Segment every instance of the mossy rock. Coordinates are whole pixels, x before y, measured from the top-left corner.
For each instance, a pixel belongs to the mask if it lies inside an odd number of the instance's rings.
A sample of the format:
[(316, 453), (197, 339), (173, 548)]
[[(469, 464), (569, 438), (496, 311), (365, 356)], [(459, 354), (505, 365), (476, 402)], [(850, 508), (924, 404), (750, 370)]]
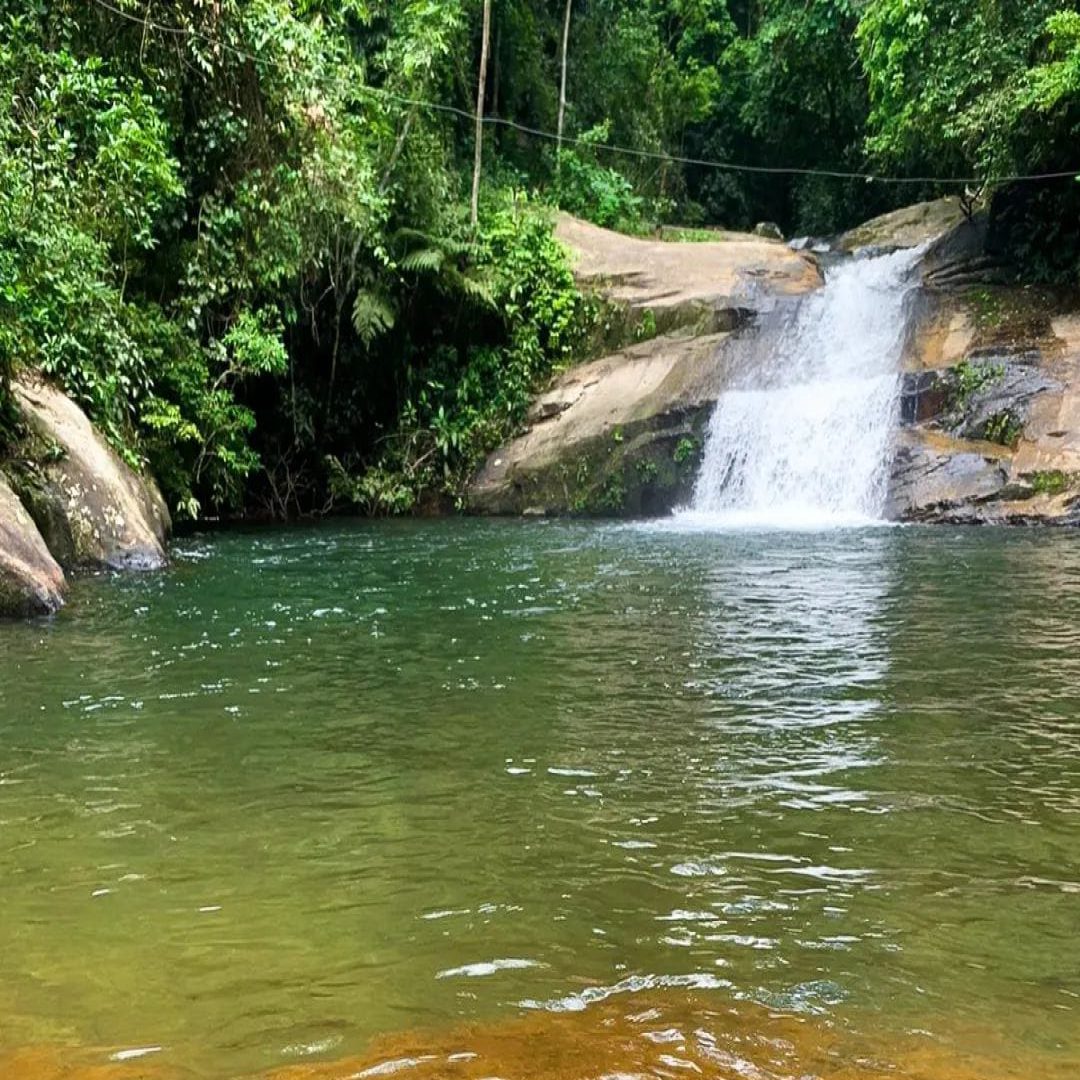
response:
[(594, 517), (647, 517), (664, 515), (691, 498), (704, 444), (704, 431), (711, 409), (696, 409), (678, 417), (665, 417), (662, 425), (649, 422), (613, 429), (583, 446), (573, 462), (562, 461), (522, 478), (518, 495), (518, 513)]

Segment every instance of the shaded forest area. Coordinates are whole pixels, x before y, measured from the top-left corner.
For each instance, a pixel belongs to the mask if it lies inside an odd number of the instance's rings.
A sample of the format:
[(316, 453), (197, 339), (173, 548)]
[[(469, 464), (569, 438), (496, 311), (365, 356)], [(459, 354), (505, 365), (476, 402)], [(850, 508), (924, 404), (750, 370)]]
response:
[[(58, 379), (130, 463), (152, 470), (180, 518), (245, 513), (290, 517), (349, 505), (376, 514), (455, 504), (479, 458), (519, 426), (533, 388), (586, 347), (598, 310), (576, 291), (565, 254), (552, 235), (553, 206), (624, 231), (651, 232), (661, 223), (742, 228), (770, 219), (790, 234), (827, 234), (908, 201), (962, 191), (990, 206), (991, 229), (1026, 279), (1076, 282), (1080, 263), (1080, 15), (1075, 4), (1034, 0), (560, 0), (0, 0), (0, 438), (10, 454), (19, 454), (20, 428), (5, 385), (20, 368)], [(471, 219), (479, 69), (485, 52), (484, 117), (483, 136), (477, 223)], [(888, 175), (902, 184), (814, 172)], [(747, 171), (699, 163), (707, 160), (782, 172)]]

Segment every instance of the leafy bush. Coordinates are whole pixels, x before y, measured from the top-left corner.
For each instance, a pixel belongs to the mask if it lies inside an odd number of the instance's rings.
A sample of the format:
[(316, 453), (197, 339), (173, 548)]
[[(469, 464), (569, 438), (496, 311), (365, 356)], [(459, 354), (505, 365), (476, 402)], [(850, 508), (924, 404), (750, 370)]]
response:
[(634, 231), (641, 221), (642, 200), (635, 195), (631, 182), (622, 174), (613, 168), (599, 164), (590, 146), (604, 142), (609, 136), (610, 127), (606, 123), (585, 133), (580, 139), (587, 145), (576, 149), (564, 148), (561, 152), (558, 163), (556, 197), (562, 209), (604, 227)]
[(569, 362), (588, 330), (588, 308), (576, 288), (565, 251), (554, 237), (551, 220), (543, 209), (519, 197), (509, 197), (489, 215), (466, 263), (447, 284), (461, 290), (463, 282), (485, 281), (484, 297), (469, 285), (464, 294), (472, 302), (481, 301), (496, 321), (492, 341), (437, 348), (422, 367), (411, 371), (408, 392), (384, 451), (374, 464), (353, 474), (336, 458), (331, 463), (335, 494), (372, 512), (396, 513), (413, 509), (426, 495), (446, 498), (461, 506), (467, 482), (485, 454), (515, 432), (538, 385), (556, 369)]
[(125, 282), (155, 245), (153, 220), (181, 194), (176, 164), (168, 152), (165, 128), (152, 102), (137, 85), (123, 83), (105, 73), (99, 60), (80, 60), (63, 51), (49, 52), (32, 43), (19, 47), (0, 37), (0, 91), (13, 105), (0, 115), (0, 350), (8, 374), (15, 363), (54, 375), (91, 414), (118, 448), (135, 461), (133, 426), (136, 404), (149, 390), (150, 374), (137, 342), (142, 315), (126, 296)]

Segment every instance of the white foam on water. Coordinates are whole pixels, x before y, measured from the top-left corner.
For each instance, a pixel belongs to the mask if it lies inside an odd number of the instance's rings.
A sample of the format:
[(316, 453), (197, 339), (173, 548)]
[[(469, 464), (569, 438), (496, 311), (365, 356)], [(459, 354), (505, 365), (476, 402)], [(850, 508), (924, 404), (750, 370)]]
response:
[(718, 401), (708, 429), (702, 465), (690, 507), (676, 513), (674, 524), (690, 529), (741, 528), (809, 529), (864, 526), (881, 522), (886, 497), (890, 453), (899, 410), (900, 364), (905, 325), (905, 301), (918, 280), (913, 271), (923, 249), (912, 249), (879, 256), (850, 259), (827, 271), (825, 287), (805, 299), (777, 334), (762, 333), (754, 363)]

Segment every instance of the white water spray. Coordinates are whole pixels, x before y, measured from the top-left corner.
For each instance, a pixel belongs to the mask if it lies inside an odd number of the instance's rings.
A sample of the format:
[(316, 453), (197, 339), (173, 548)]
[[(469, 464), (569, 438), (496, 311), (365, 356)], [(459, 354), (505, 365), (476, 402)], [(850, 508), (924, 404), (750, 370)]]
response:
[(710, 422), (703, 461), (690, 510), (681, 513), (686, 523), (807, 527), (864, 523), (881, 518), (886, 496), (890, 450), (898, 411), (905, 300), (918, 281), (912, 271), (921, 249), (846, 261), (827, 272), (825, 287), (802, 302), (778, 334), (762, 333), (747, 369), (720, 398)]

